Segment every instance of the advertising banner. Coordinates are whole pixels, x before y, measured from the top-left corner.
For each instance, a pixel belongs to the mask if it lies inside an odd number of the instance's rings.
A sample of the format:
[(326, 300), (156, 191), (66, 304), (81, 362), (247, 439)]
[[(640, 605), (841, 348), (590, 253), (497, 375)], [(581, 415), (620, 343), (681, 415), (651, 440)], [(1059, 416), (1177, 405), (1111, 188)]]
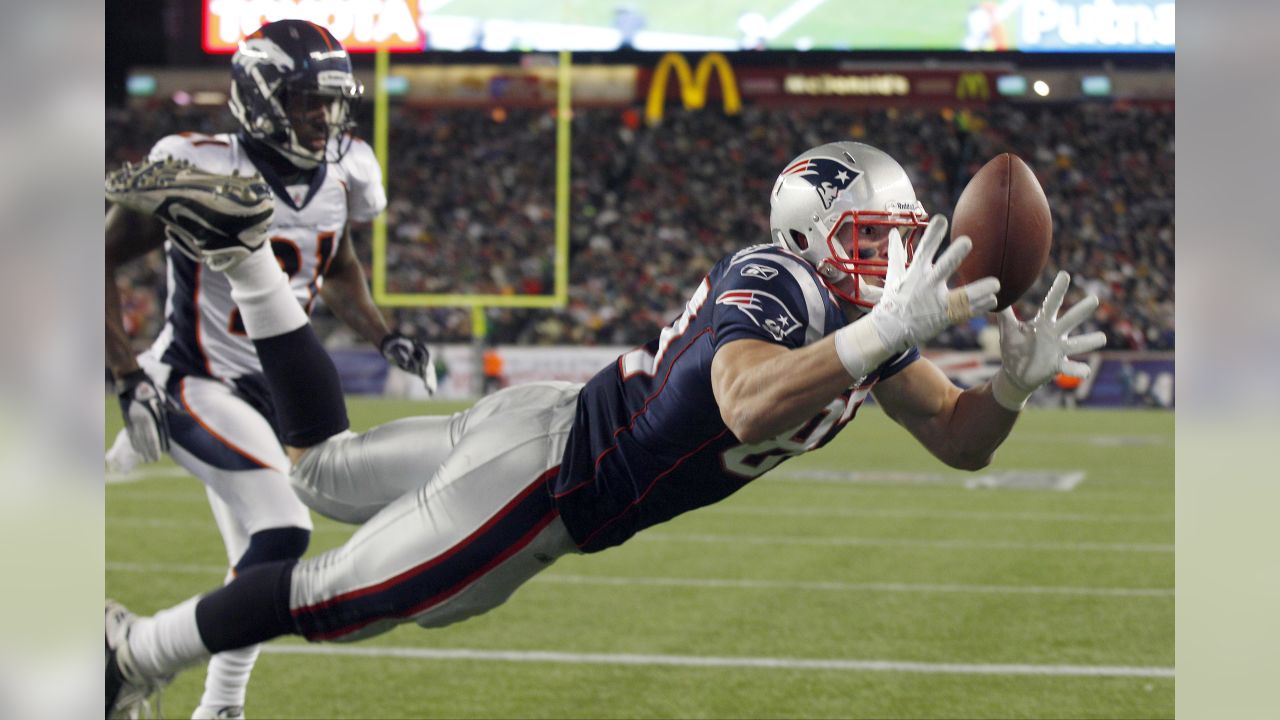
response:
[(944, 50), (1051, 52), (1174, 52), (1176, 4), (1171, 0), (903, 0), (849, 9), (846, 4), (813, 0), (719, 0), (713, 3), (692, 3), (685, 0), (632, 0), (626, 3), (517, 3), (476, 0), (204, 0), (205, 50), (212, 53), (234, 51), (239, 39), (269, 21), (287, 18), (305, 19), (327, 27), (352, 52), (370, 51), (382, 43), (397, 51), (442, 50), (446, 51), (551, 52), (562, 50), (594, 52), (625, 50), (695, 52), (761, 50)]

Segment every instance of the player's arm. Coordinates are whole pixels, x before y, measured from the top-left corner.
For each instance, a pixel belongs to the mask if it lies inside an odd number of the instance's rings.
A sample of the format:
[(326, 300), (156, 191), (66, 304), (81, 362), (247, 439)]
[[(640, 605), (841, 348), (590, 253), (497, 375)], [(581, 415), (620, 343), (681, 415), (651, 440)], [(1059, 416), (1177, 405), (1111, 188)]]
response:
[(1002, 368), (990, 382), (962, 392), (935, 366), (927, 360), (916, 361), (875, 388), (874, 396), (892, 418), (911, 432), (929, 451), (952, 467), (975, 470), (986, 466), (1001, 443), (1006, 439), (1029, 395), (1060, 371), (1082, 379), (1090, 374), (1088, 365), (1068, 359), (1069, 355), (1093, 351), (1105, 344), (1105, 335), (1100, 332), (1069, 336), (1097, 308), (1097, 297), (1089, 296), (1058, 317), (1070, 276), (1060, 271), (1035, 318), (1020, 323), (1008, 307), (1000, 315)]
[(748, 444), (762, 441), (787, 431), (810, 419), (847, 388), (853, 380), (836, 354), (834, 334), (815, 343), (793, 350), (783, 345), (763, 340), (741, 339), (729, 342), (717, 351), (712, 361), (712, 388), (724, 422), (739, 440)]
[(153, 217), (112, 205), (106, 215), (104, 264), (105, 268), (105, 317), (106, 359), (116, 383), (122, 414), (131, 445), (145, 462), (156, 461), (168, 448), (169, 441), (166, 414), (166, 402), (162, 393), (137, 365), (123, 324), (121, 299), (117, 279), (117, 269), (122, 265), (163, 245), (164, 239), (163, 225)]
[(164, 241), (163, 225), (155, 218), (112, 205), (106, 215), (105, 263), (105, 312), (106, 356), (107, 364), (117, 380), (139, 369), (123, 324), (121, 295), (117, 283), (117, 269), (130, 261), (162, 246)]
[(338, 318), (375, 346), (389, 362), (404, 370), (421, 378), (428, 393), (433, 395), (437, 388), (437, 378), (429, 350), (423, 341), (390, 330), (371, 296), (362, 267), (355, 253), (348, 225), (338, 251), (325, 277), (326, 281), (321, 291), (322, 297)]
[(966, 470), (977, 470), (989, 465), (995, 451), (1008, 435), (1019, 414), (1003, 407), (993, 400), (989, 383), (962, 392), (929, 359), (921, 358), (876, 386), (873, 395), (889, 416), (904, 427), (934, 455), (949, 466)]
[(356, 255), (349, 225), (343, 229), (344, 234), (335, 257), (326, 273), (321, 295), (327, 305), (341, 321), (376, 347), (389, 332), (385, 319), (372, 299), (363, 269)]
[(728, 342), (715, 354), (712, 365), (712, 386), (725, 423), (742, 442), (760, 441), (786, 431), (812, 417), (850, 384), (865, 377), (892, 358), (932, 338), (943, 329), (994, 307), (999, 281), (987, 277), (951, 291), (945, 283), (973, 246), (967, 236), (955, 240), (941, 255), (937, 254), (947, 230), (946, 218), (936, 215), (929, 223), (916, 256), (918, 260), (906, 268), (906, 250), (897, 230), (890, 232), (886, 283), (876, 307), (867, 314), (819, 341), (793, 350), (761, 340), (739, 340)]

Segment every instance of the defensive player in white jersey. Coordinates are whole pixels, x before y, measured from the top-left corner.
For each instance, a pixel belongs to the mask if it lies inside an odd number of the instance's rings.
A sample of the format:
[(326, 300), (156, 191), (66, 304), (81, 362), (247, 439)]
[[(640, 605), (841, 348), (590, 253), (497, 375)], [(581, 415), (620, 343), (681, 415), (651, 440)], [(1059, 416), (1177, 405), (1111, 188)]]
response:
[[(771, 244), (748, 247), (720, 259), (694, 291), (681, 317), (649, 343), (622, 356), (585, 384), (537, 383), (507, 388), (450, 417), (404, 418), (355, 436), (351, 434), (332, 365), (287, 289), (285, 278), (239, 219), (223, 232), (205, 233), (192, 244), (220, 257), (281, 414), (294, 477), (316, 510), (345, 521), (367, 520), (347, 544), (315, 558), (258, 565), (222, 588), (141, 619), (109, 601), (106, 614), (106, 711), (125, 709), (162, 685), (179, 669), (213, 653), (293, 633), (314, 641), (358, 641), (410, 620), (427, 628), (446, 625), (492, 609), (564, 553), (602, 551), (679, 514), (719, 501), (781, 463), (825, 444), (852, 422), (864, 397), (872, 392), (885, 411), (947, 465), (968, 469), (984, 467), (1011, 430), (1028, 395), (1059, 372), (1086, 375), (1089, 367), (1066, 357), (1102, 346), (1102, 333), (1069, 336), (1098, 304), (1092, 297), (1058, 315), (1070, 278), (1060, 274), (1036, 317), (1021, 323), (1009, 309), (1000, 315), (1003, 367), (992, 382), (961, 391), (916, 349), (947, 327), (994, 307), (999, 281), (989, 277), (949, 290), (947, 281), (973, 245), (963, 236), (941, 251), (948, 224), (940, 215), (928, 220), (902, 167), (882, 151), (859, 143), (839, 142), (816, 147), (791, 161), (771, 192)], [(141, 182), (123, 195), (144, 210), (167, 200), (163, 183)], [(199, 205), (198, 193), (180, 201)], [(225, 204), (216, 192), (206, 203)]]
[[(300, 558), (308, 544), (312, 520), (287, 481), (289, 462), (279, 442), (275, 415), (259, 361), (223, 274), (208, 271), (181, 242), (166, 242), (162, 222), (113, 205), (106, 219), (106, 318), (108, 361), (117, 381), (130, 443), (145, 460), (156, 460), (163, 451), (203, 482), (232, 567), (227, 579), (258, 563)], [(163, 138), (151, 149), (150, 160), (173, 158), (214, 174), (260, 176), (274, 196), (274, 215), (266, 232), (270, 250), (287, 276), (294, 300), (309, 313), (320, 296), (341, 320), (402, 368), (420, 376), (433, 391), (434, 373), (425, 344), (390, 331), (371, 298), (349, 236), (349, 224), (370, 221), (387, 206), (379, 164), (368, 144), (352, 137), (352, 105), (362, 94), (344, 49), (325, 28), (303, 21), (287, 20), (266, 25), (245, 40), (233, 58), (230, 109), (240, 125), (239, 133), (211, 135), (184, 133)], [(149, 349), (135, 360), (123, 329), (115, 273), (120, 264), (165, 244), (168, 288), (164, 328)], [(249, 675), (257, 655), (257, 646), (215, 656), (210, 663), (205, 692), (194, 717), (241, 717)], [(161, 211), (176, 233), (187, 223), (218, 222), (198, 208), (173, 205)]]

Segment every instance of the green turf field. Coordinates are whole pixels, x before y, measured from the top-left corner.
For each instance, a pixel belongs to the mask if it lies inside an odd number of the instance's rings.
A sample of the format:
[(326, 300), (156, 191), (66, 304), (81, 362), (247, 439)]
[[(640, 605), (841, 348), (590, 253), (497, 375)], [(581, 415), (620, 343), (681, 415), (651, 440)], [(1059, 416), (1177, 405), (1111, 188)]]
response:
[[(719, 505), (691, 513), (599, 555), (566, 557), (493, 613), (449, 628), (428, 631), (409, 626), (360, 644), (310, 646), (293, 638), (273, 642), (260, 658), (246, 708), (251, 718), (370, 717), (925, 717), (1150, 718), (1174, 716), (1173, 414), (1169, 413), (1028, 411), (990, 471), (1048, 470), (1078, 482), (1069, 490), (965, 487), (966, 474), (947, 471), (874, 408), (867, 408), (828, 448), (790, 462)], [(107, 592), (137, 611), (150, 612), (217, 585), (226, 560), (200, 484), (166, 463), (107, 487)], [(357, 430), (403, 414), (445, 411), (448, 407), (352, 398), (350, 407)], [(186, 718), (199, 698), (204, 671), (193, 668), (164, 693), (165, 715)], [(311, 554), (341, 544), (351, 528), (318, 518)], [(109, 440), (118, 428), (116, 408), (108, 406)]]

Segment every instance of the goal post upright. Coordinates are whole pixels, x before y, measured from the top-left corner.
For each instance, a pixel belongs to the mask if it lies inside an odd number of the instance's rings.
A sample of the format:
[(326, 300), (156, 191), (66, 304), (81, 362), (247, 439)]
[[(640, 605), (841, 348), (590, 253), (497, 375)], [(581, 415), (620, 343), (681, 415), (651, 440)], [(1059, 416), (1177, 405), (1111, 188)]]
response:
[[(556, 308), (564, 307), (568, 300), (569, 272), (569, 209), (572, 105), (571, 100), (571, 52), (561, 49), (558, 59), (556, 121), (556, 160), (553, 288), (550, 294), (523, 295), (517, 294), (425, 293), (392, 292), (388, 290), (386, 212), (380, 214), (373, 222), (373, 243), (371, 282), (374, 301), (378, 306), (389, 307)], [(386, 80), (389, 69), (389, 53), (383, 48), (376, 53), (374, 104), (374, 150), (382, 166), (384, 184), (389, 184), (388, 111)]]

